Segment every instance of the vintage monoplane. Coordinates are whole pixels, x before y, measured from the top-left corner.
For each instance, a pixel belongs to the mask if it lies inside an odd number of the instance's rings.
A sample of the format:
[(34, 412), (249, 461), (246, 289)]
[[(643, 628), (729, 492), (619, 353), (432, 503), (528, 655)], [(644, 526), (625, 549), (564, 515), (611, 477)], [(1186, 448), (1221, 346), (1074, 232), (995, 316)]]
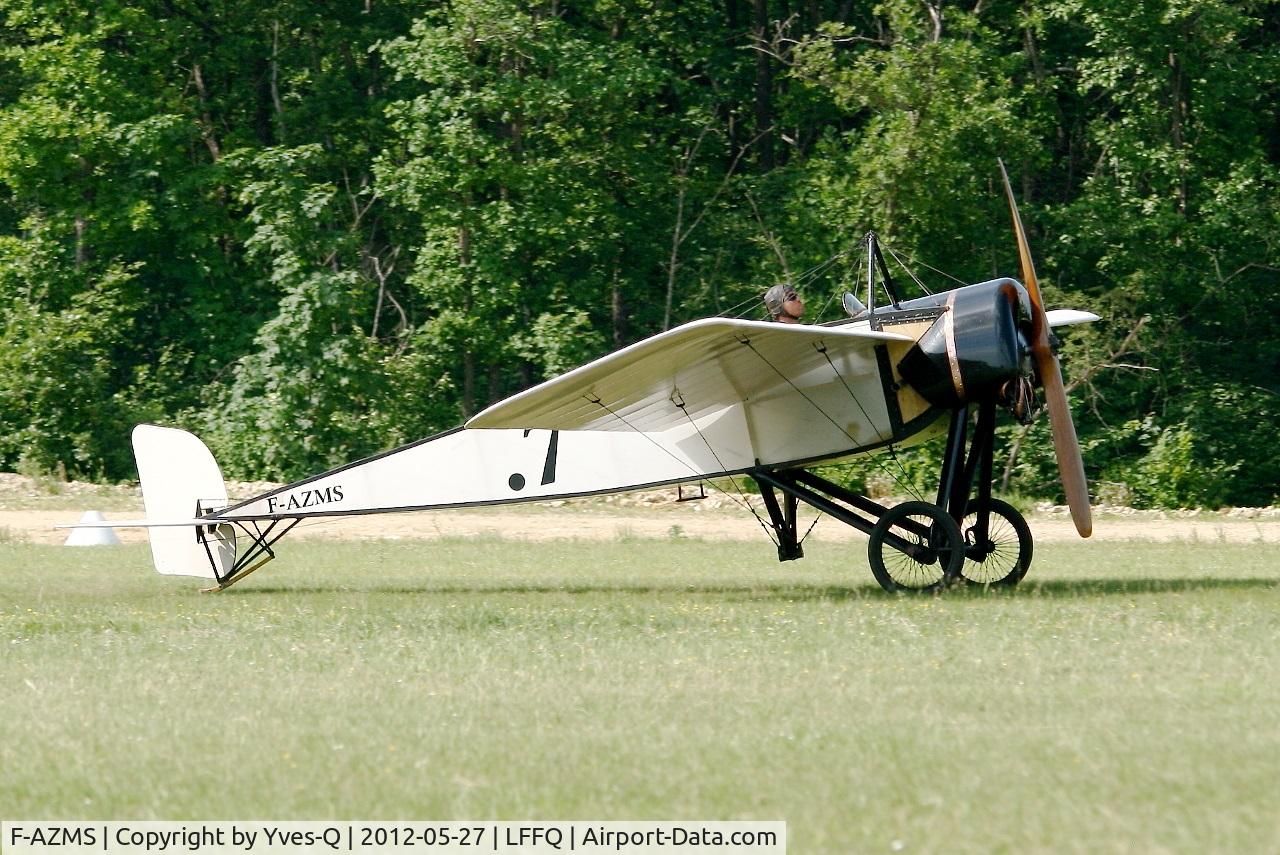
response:
[[(1029, 420), (1038, 385), (1048, 409), (1059, 470), (1075, 527), (1084, 538), (1091, 534), (1090, 502), (1081, 458), (1050, 327), (1098, 319), (1087, 311), (1045, 311), (1023, 225), (1006, 174), (1004, 178), (1024, 279), (1001, 278), (909, 300), (902, 300), (873, 234), (867, 236), (866, 305), (847, 294), (848, 319), (813, 327), (723, 318), (698, 320), (660, 333), (492, 405), (454, 430), (334, 469), (237, 503), (230, 503), (218, 465), (204, 443), (187, 431), (146, 424), (135, 427), (132, 438), (147, 518), (96, 524), (147, 527), (156, 571), (213, 578), (217, 591), (236, 583), (274, 557), (274, 545), (301, 521), (312, 518), (505, 504), (609, 493), (746, 475), (757, 483), (781, 561), (803, 556), (796, 514), (800, 502), (869, 534), (869, 561), (876, 580), (888, 590), (932, 590), (962, 578), (986, 584), (1015, 584), (1027, 573), (1033, 551), (1030, 527), (1014, 507), (992, 496), (993, 442), (998, 408)], [(814, 473), (814, 466), (911, 446), (945, 431), (947, 439), (935, 501), (906, 501), (889, 507)], [(876, 306), (877, 280), (889, 302)]]

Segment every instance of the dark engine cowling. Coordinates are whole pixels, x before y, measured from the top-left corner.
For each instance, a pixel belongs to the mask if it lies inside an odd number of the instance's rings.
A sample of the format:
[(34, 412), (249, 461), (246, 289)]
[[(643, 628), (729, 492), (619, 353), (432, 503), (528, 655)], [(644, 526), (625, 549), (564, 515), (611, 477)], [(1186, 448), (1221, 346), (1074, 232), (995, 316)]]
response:
[(1008, 381), (1024, 375), (1024, 340), (1019, 331), (1020, 322), (1030, 318), (1029, 300), (1023, 287), (1014, 280), (1005, 278), (959, 288), (944, 295), (948, 311), (938, 318), (897, 365), (901, 376), (930, 403), (939, 407), (950, 408), (999, 393)]

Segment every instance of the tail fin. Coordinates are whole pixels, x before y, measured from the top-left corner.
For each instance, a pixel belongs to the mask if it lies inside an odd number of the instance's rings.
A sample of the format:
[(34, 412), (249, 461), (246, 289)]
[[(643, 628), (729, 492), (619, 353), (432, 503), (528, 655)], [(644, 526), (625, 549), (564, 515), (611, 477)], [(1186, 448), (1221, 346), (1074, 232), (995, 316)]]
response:
[[(133, 429), (132, 440), (148, 520), (159, 522), (186, 520), (228, 506), (227, 493), (220, 469), (212, 454), (199, 438), (186, 431), (141, 423)], [(154, 565), (158, 573), (216, 578), (224, 578), (234, 564), (236, 548), (233, 526), (225, 524), (193, 527), (152, 527), (148, 529)]]

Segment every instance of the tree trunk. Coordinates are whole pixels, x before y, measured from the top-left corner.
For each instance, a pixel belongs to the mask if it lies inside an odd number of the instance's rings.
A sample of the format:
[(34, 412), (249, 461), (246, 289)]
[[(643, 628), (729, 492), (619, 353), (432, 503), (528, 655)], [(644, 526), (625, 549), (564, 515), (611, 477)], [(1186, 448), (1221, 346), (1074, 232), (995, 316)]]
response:
[(627, 315), (624, 302), (619, 271), (619, 265), (615, 261), (611, 285), (611, 316), (612, 342), (614, 350), (622, 348), (626, 342)]
[(282, 103), (279, 92), (279, 34), (280, 26), (277, 20), (273, 25), (273, 40), (272, 55), (270, 63), (270, 94), (276, 126), (276, 135), (280, 144), (285, 144), (287, 133)]
[(773, 119), (772, 91), (773, 79), (772, 59), (766, 49), (769, 43), (768, 32), (768, 0), (754, 0), (753, 17), (753, 37), (755, 45), (755, 113), (756, 133), (762, 135), (759, 140), (758, 161), (761, 170), (766, 172), (772, 169), (775, 163), (772, 127)]
[[(467, 419), (475, 413), (475, 358), (471, 347), (464, 343), (462, 356), (463, 368), (462, 394), (460, 404), (463, 420)], [(463, 298), (463, 311), (466, 316), (470, 315), (473, 303), (472, 292), (472, 278), (470, 270), (470, 237), (468, 227), (464, 225), (458, 228), (458, 241), (459, 263), (463, 270), (466, 291)], [(465, 194), (463, 202), (464, 208), (469, 206), (469, 194)]]
[(210, 111), (208, 93), (204, 81), (200, 63), (194, 63), (192, 69), (192, 77), (196, 90), (201, 110), (200, 123), (202, 138), (215, 164), (220, 160), (220, 145), (216, 135), (214, 122)]
[[(84, 213), (76, 213), (74, 221), (74, 233), (75, 237), (74, 262), (76, 269), (82, 268), (89, 261), (90, 251), (87, 241), (88, 219)], [(81, 196), (86, 211), (91, 210), (94, 199), (94, 193), (91, 182), (92, 174), (92, 169), (88, 160), (82, 156), (78, 156), (77, 163), (81, 179), (85, 183)]]
[(1183, 160), (1184, 143), (1184, 127), (1188, 112), (1185, 78), (1184, 71), (1179, 56), (1171, 51), (1168, 59), (1171, 70), (1171, 135), (1173, 146), (1178, 157), (1176, 168), (1178, 172), (1178, 213), (1185, 217), (1187, 212), (1188, 186), (1185, 164)]
[(498, 364), (491, 364), (488, 373), (487, 404), (500, 400), (503, 396), (503, 380), (501, 368)]
[(462, 356), (463, 366), (463, 381), (462, 396), (460, 404), (462, 417), (464, 421), (470, 418), (475, 412), (475, 362), (474, 355), (470, 349), (465, 348)]

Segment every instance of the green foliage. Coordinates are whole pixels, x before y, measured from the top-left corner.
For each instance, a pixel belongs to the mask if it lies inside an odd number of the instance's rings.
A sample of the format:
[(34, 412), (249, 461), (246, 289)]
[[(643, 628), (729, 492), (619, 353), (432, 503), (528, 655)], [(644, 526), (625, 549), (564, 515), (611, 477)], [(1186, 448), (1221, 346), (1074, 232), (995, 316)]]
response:
[(245, 242), (247, 256), (267, 270), (272, 291), (283, 294), (275, 310), (255, 336), (253, 350), (234, 365), (225, 383), (215, 387), (203, 427), (225, 467), (237, 474), (292, 478), (378, 451), (383, 425), (379, 405), (385, 391), (381, 367), (383, 348), (360, 324), (372, 315), (373, 289), (359, 271), (344, 267), (342, 254), (357, 255), (349, 240), (328, 235), (326, 226), (341, 219), (335, 210), (343, 201), (336, 185), (314, 180), (308, 173), (323, 153), (317, 145), (290, 149), (267, 149), (257, 154), (229, 160), (249, 174), (240, 201), (253, 207), (248, 219), (253, 227)]
[(538, 367), (543, 377), (552, 377), (583, 364), (604, 353), (605, 347), (603, 336), (591, 328), (589, 316), (580, 309), (560, 314), (543, 313), (535, 319), (527, 333), (520, 334), (515, 344), (517, 352), (520, 356)]
[(0, 415), (0, 459), (33, 471), (97, 478), (129, 464), (127, 444), (121, 440), (133, 424), (149, 415), (125, 390), (119, 357), (131, 335), (130, 317), (137, 295), (132, 285), (133, 271), (111, 264), (102, 272), (77, 276), (59, 269), (55, 252), (43, 240), (22, 241), (0, 237)]
[(990, 180), (997, 156), (1014, 163), (1028, 159), (1037, 145), (1027, 118), (1029, 96), (1019, 91), (1012, 79), (1025, 60), (1008, 51), (1002, 35), (994, 29), (997, 12), (988, 13), (990, 24), (977, 13), (947, 10), (945, 29), (940, 30), (921, 3), (895, 0), (876, 7), (882, 18), (877, 39), (861, 39), (859, 28), (832, 23), (801, 45), (793, 73), (809, 85), (824, 90), (836, 106), (856, 120), (842, 136), (829, 135), (806, 168), (825, 222), (853, 232), (870, 225), (896, 246), (921, 252), (951, 272), (975, 281), (995, 275), (988, 260), (993, 214), (1002, 210), (1000, 197), (991, 191)]
[(1174, 417), (1161, 420), (1152, 415), (1128, 421), (1102, 434), (1089, 448), (1089, 458), (1101, 467), (1101, 480), (1112, 487), (1117, 501), (1140, 507), (1198, 507), (1217, 508), (1227, 504), (1267, 506), (1280, 500), (1280, 452), (1268, 436), (1280, 413), (1275, 395), (1257, 388), (1219, 384), (1193, 393)]
[[(646, 274), (623, 268), (619, 243), (640, 231), (651, 213), (641, 206), (654, 188), (654, 162), (645, 148), (668, 121), (648, 105), (662, 83), (661, 71), (629, 44), (518, 3), (462, 2), (423, 17), (409, 36), (392, 42), (384, 49), (389, 62), (420, 94), (389, 106), (392, 126), (403, 142), (379, 161), (379, 189), (421, 218), (415, 268), (409, 279), (428, 315), (422, 325), (431, 341), (456, 353), (463, 414), (553, 369), (598, 351), (599, 333), (566, 348), (565, 333), (586, 328), (589, 314), (603, 321), (612, 288), (623, 288)], [(488, 366), (487, 388), (481, 388), (477, 366)], [(503, 376), (508, 366), (517, 366), (516, 377)]]
[[(1107, 323), (1067, 336), (1067, 374), (1087, 381), (1073, 393), (1090, 476), (1102, 493), (1148, 505), (1273, 502), (1280, 472), (1265, 436), (1275, 422), (1280, 343), (1272, 328), (1280, 289), (1280, 62), (1277, 6), (1232, 0), (1048, 0), (1036, 3), (809, 2), (456, 0), (427, 7), (403, 0), (364, 4), (175, 4), (10, 0), (0, 5), (0, 294), (5, 352), (0, 358), (0, 465), (119, 478), (133, 475), (124, 438), (131, 420), (177, 421), (204, 431), (231, 475), (294, 476), (450, 427), (493, 400), (682, 320), (728, 311), (756, 317), (763, 287), (787, 279), (805, 288), (814, 315), (853, 278), (852, 259), (806, 274), (874, 228), (934, 289), (954, 285), (925, 264), (972, 282), (1017, 270), (993, 161), (1010, 165), (1050, 303), (1100, 310)], [(1044, 425), (1001, 431), (1009, 489), (1052, 499), (1058, 490)], [(929, 489), (938, 451), (931, 445), (893, 460), (859, 462), (848, 476), (871, 490)]]
[(1128, 490), (1127, 503), (1139, 507), (1156, 507), (1219, 506), (1224, 492), (1222, 476), (1231, 476), (1240, 464), (1223, 465), (1223, 461), (1205, 457), (1201, 439), (1185, 421), (1165, 428), (1148, 419), (1129, 421), (1120, 427), (1121, 438), (1147, 449), (1141, 458), (1127, 462), (1116, 474)]

